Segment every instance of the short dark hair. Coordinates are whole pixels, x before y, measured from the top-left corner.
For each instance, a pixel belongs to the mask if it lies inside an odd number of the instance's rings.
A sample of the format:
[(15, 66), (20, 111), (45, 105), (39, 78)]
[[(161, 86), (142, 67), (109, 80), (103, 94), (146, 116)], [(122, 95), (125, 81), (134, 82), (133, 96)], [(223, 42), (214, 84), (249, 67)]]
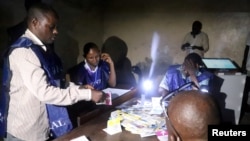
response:
[(185, 60), (190, 60), (194, 63), (199, 65), (200, 66), (204, 66), (204, 64), (202, 60), (201, 56), (196, 53), (192, 53), (188, 54), (185, 58)]
[(41, 2), (43, 0), (25, 0), (24, 5), (27, 12), (30, 8), (32, 6), (37, 3)]
[(51, 14), (52, 15), (57, 19), (59, 19), (59, 16), (55, 9), (50, 5), (45, 3), (40, 2), (36, 2), (38, 3), (33, 4), (28, 11), (27, 19), (29, 23), (33, 18), (42, 18), (47, 16), (47, 14)]

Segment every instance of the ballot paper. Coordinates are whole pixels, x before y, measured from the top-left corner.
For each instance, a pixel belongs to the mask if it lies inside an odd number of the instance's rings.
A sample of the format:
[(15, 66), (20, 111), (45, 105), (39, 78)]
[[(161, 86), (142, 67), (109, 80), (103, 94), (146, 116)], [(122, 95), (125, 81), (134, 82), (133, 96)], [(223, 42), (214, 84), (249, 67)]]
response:
[(103, 129), (104, 131), (111, 135), (121, 132), (122, 132), (120, 120), (120, 118), (116, 118), (108, 120), (107, 124), (107, 128)]
[(141, 138), (145, 137), (157, 135), (159, 140), (165, 140), (167, 135), (162, 132), (166, 130), (166, 127), (165, 118), (162, 114), (163, 111), (160, 103), (161, 97), (152, 97), (152, 99), (145, 102), (147, 103), (142, 106), (139, 104), (135, 103), (135, 104), (121, 108), (112, 112), (111, 112), (109, 120), (110, 119), (116, 118), (120, 119), (120, 123), (123, 128), (133, 134), (138, 134)]
[(165, 130), (158, 130), (156, 133), (156, 135), (159, 140), (160, 141), (168, 141), (168, 132), (165, 128)]
[(69, 140), (72, 141), (90, 141), (85, 137), (87, 136), (82, 136)]
[(152, 108), (150, 112), (149, 113), (149, 114), (153, 114), (160, 115), (163, 113), (163, 110), (160, 104), (161, 98), (162, 97), (152, 97)]
[(112, 99), (114, 99), (132, 90), (130, 89), (125, 89), (111, 88), (108, 88), (101, 90), (106, 93), (111, 93), (112, 97)]

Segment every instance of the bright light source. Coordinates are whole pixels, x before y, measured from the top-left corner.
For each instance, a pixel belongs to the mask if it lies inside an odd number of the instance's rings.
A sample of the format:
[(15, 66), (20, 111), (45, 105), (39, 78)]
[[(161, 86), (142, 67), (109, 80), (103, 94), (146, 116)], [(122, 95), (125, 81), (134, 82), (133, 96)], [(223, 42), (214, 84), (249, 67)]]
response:
[(143, 83), (143, 88), (146, 92), (147, 91), (151, 90), (153, 85), (151, 80), (145, 80)]

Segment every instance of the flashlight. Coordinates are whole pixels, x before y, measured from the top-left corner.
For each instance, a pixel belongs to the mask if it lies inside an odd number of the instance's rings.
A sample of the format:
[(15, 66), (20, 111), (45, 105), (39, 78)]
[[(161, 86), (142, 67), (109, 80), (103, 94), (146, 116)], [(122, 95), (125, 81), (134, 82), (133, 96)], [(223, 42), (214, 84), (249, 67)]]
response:
[(151, 80), (147, 79), (148, 80), (144, 80), (142, 84), (142, 88), (143, 88), (141, 95), (141, 106), (144, 106), (145, 100), (147, 93), (150, 93), (148, 92), (152, 90), (153, 82)]
[(146, 92), (150, 91), (152, 88), (152, 84), (153, 84), (151, 80), (148, 79), (144, 81), (143, 84), (143, 90)]

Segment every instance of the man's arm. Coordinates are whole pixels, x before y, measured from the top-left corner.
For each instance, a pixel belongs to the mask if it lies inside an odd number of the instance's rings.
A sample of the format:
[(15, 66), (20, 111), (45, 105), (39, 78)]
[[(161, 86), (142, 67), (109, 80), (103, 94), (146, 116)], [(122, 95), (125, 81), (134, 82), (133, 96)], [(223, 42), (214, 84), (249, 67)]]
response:
[(158, 89), (158, 95), (163, 97), (167, 95), (169, 93), (168, 89), (167, 78), (167, 72), (166, 74), (161, 81)]
[(169, 91), (161, 87), (160, 88), (159, 86), (158, 91), (159, 96), (162, 96), (163, 97), (167, 95)]
[(185, 51), (185, 48), (190, 47), (189, 39), (190, 33), (187, 33), (184, 38), (183, 42), (182, 43), (181, 49), (184, 51)]
[(116, 85), (116, 74), (114, 65), (113, 61), (110, 56), (110, 55), (106, 53), (102, 53), (101, 55), (101, 59), (109, 64), (110, 70), (109, 78), (108, 83), (111, 87), (115, 87)]
[(204, 45), (202, 46), (205, 53), (206, 52), (209, 50), (209, 39), (207, 34), (205, 32), (204, 34), (202, 42), (204, 42), (202, 44)]
[[(94, 92), (89, 89), (80, 89), (79, 86), (75, 85), (71, 85), (71, 86), (64, 89), (61, 89), (58, 87), (53, 86), (48, 83), (47, 76), (42, 68), (39, 60), (35, 54), (31, 49), (22, 48), (18, 48), (13, 50), (9, 58), (10, 58), (10, 69), (14, 69), (15, 77), (12, 77), (14, 78), (16, 83), (23, 83), (24, 87), (28, 90), (27, 93), (30, 93), (34, 95), (39, 100), (48, 104), (63, 105), (69, 105), (81, 100), (95, 100), (97, 99), (92, 99), (93, 97), (92, 98), (93, 93), (98, 95), (99, 93), (101, 96), (101, 91), (100, 93)], [(20, 77), (16, 77), (18, 74)], [(18, 79), (20, 80), (15, 80)]]
[(185, 48), (190, 47), (190, 44), (188, 43), (186, 43), (182, 45), (181, 48), (184, 52)]

